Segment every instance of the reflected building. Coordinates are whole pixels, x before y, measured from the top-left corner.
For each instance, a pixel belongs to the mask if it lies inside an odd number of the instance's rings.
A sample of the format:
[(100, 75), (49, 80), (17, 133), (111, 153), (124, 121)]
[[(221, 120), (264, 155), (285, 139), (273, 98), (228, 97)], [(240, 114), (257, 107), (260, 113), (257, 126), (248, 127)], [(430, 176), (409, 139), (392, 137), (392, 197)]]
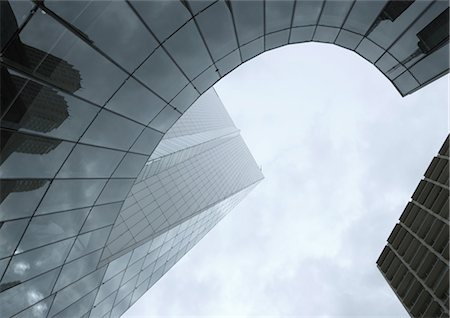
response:
[(448, 73), (448, 1), (221, 1), (1, 1), (1, 139), (0, 268), (0, 317), (117, 317), (127, 309), (254, 187), (262, 176), (235, 127), (211, 87), (239, 65), (266, 51), (288, 44), (315, 42), (334, 44), (359, 55), (377, 68), (402, 96), (410, 94)]
[(400, 222), (396, 224), (388, 239), (388, 242), (377, 261), (378, 268), (393, 290), (411, 317), (449, 317), (449, 140), (448, 136), (438, 154), (432, 161), (426, 171), (424, 177), (420, 182), (400, 218)]

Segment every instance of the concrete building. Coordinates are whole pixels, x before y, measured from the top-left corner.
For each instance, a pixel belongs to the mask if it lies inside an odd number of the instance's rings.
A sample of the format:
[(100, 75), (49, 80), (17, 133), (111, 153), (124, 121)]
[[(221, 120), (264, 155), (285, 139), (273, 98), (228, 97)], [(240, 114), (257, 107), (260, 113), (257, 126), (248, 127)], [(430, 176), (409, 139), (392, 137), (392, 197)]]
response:
[(434, 157), (413, 195), (411, 200), (407, 205), (400, 218), (389, 237), (388, 242), (377, 261), (377, 266), (409, 314), (413, 317), (449, 317), (449, 140), (448, 136), (438, 154)]
[[(216, 82), (241, 64), (266, 51), (288, 44), (314, 42), (335, 44), (359, 55), (377, 68), (402, 96), (410, 94), (448, 73), (448, 1), (221, 1), (1, 1), (1, 123), (2, 159), (0, 167), (0, 285), (0, 317), (47, 317), (115, 317), (122, 313), (205, 233), (243, 194), (260, 176), (241, 139), (211, 94), (204, 95)], [(192, 105), (209, 96), (211, 102), (196, 112)], [(147, 270), (145, 280), (138, 270)], [(233, 173), (223, 173), (227, 166)]]

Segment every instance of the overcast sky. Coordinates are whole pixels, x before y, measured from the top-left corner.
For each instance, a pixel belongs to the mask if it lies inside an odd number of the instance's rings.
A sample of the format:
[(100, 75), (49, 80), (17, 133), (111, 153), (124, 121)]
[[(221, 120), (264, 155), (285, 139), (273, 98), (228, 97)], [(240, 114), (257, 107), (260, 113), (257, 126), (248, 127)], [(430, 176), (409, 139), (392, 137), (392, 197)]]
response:
[(257, 161), (263, 168), (265, 179), (252, 193), (183, 258), (126, 313), (123, 317), (243, 317), (380, 316), (407, 317), (406, 312), (377, 269), (375, 263), (390, 233), (431, 160), (442, 144), (448, 131), (448, 75), (404, 99), (383, 75), (372, 65), (354, 53), (332, 45), (310, 43), (288, 46), (265, 53), (238, 68), (214, 86)]

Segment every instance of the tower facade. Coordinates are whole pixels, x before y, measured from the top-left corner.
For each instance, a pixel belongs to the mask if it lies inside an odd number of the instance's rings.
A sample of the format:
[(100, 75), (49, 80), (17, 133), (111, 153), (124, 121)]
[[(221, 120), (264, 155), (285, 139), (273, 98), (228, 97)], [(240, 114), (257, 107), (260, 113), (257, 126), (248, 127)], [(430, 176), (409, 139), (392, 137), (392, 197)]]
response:
[(437, 156), (435, 156), (426, 171), (424, 177), (420, 182), (400, 218), (389, 237), (388, 242), (377, 261), (378, 268), (408, 312), (413, 317), (449, 317), (449, 140), (448, 136)]

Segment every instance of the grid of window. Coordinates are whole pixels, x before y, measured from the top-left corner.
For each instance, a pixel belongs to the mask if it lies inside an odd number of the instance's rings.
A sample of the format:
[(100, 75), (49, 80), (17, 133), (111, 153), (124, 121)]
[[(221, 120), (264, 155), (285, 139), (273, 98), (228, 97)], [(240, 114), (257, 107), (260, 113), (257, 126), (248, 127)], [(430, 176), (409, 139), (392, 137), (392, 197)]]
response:
[(448, 136), (439, 153), (432, 161), (425, 173), (425, 177), (419, 184), (401, 216), (400, 221), (394, 228), (388, 239), (388, 243), (377, 261), (378, 267), (408, 312), (413, 317), (448, 317), (449, 313), (449, 163), (449, 139)]
[[(156, 168), (156, 157), (150, 157), (164, 136), (190, 106), (217, 81), (242, 63), (263, 52), (286, 44), (312, 41), (336, 44), (354, 51), (375, 65), (397, 88), (402, 95), (409, 94), (448, 72), (448, 3), (444, 1), (416, 1), (408, 5), (395, 1), (222, 1), (131, 1), (1, 1), (1, 70), (0, 251), (0, 270), (1, 276), (0, 315), (7, 317), (20, 312), (22, 317), (54, 315), (76, 316), (91, 305), (96, 293), (95, 288), (78, 299), (67, 312), (48, 312), (60, 290), (94, 273), (121, 207), (143, 167), (149, 163)], [(222, 119), (214, 122), (212, 114), (221, 110), (212, 105), (208, 112), (191, 113), (197, 120), (181, 122), (166, 138), (159, 168), (142, 177), (146, 179), (183, 167), (182, 160), (200, 164), (197, 160), (208, 151), (219, 148), (215, 143), (220, 129), (235, 129), (227, 114), (222, 112)], [(203, 203), (213, 199), (204, 186)], [(47, 261), (37, 261), (36, 255), (47, 255)], [(126, 307), (126, 297), (119, 306)], [(193, 172), (186, 168), (190, 179)], [(202, 143), (196, 148), (194, 141)]]

